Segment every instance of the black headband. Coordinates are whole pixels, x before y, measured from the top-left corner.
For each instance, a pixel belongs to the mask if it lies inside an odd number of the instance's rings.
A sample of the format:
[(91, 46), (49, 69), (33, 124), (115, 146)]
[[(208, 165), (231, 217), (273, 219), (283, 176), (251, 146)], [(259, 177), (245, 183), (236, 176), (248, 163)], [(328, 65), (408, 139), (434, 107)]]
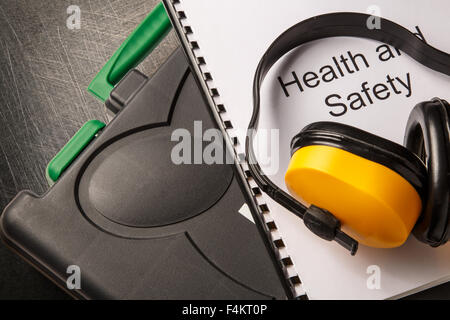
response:
[[(380, 18), (381, 29), (369, 29), (367, 23), (372, 16), (359, 13), (332, 13), (314, 17), (296, 24), (279, 36), (266, 51), (259, 63), (255, 74), (253, 88), (253, 113), (249, 126), (246, 141), (246, 157), (252, 176), (262, 191), (302, 219), (308, 209), (274, 184), (262, 171), (259, 165), (253, 148), (254, 138), (258, 124), (260, 108), (260, 88), (267, 73), (280, 58), (293, 49), (308, 42), (320, 39), (342, 36), (365, 38), (379, 41), (393, 46), (403, 51), (420, 63), (434, 70), (450, 76), (450, 55), (427, 44), (407, 29), (391, 21)], [(357, 249), (357, 242), (338, 229), (334, 240), (353, 252)]]

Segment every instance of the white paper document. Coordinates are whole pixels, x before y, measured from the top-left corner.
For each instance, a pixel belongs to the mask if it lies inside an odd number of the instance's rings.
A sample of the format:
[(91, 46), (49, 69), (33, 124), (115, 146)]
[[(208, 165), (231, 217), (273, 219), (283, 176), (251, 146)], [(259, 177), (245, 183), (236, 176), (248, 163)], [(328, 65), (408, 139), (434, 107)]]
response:
[[(272, 179), (285, 190), (284, 177), (290, 158), (290, 140), (308, 124), (318, 121), (336, 121), (355, 126), (402, 144), (407, 120), (410, 112), (417, 103), (437, 97), (450, 99), (450, 78), (428, 69), (394, 48), (375, 41), (343, 37), (314, 41), (288, 53), (270, 71), (263, 85), (260, 124), (260, 129), (279, 129), (279, 149), (275, 144), (265, 148), (257, 148), (262, 158), (276, 151), (280, 155), (279, 160), (265, 165)], [(450, 2), (446, 0), (421, 1), (417, 0), (350, 0), (344, 1), (322, 0), (182, 0), (176, 6), (185, 12), (185, 21), (192, 29), (191, 39), (198, 43), (198, 51), (206, 62), (205, 68), (211, 73), (214, 85), (220, 95), (219, 100), (227, 108), (224, 117), (231, 120), (243, 151), (246, 131), (252, 111), (252, 89), (254, 73), (261, 57), (273, 40), (289, 27), (307, 18), (324, 13), (347, 11), (378, 14), (402, 25), (415, 33), (425, 41), (443, 51), (450, 52), (450, 18)], [(352, 257), (341, 246), (320, 239), (308, 231), (301, 220), (267, 197), (266, 201), (288, 252), (302, 281), (303, 288), (311, 299), (384, 299), (400, 297), (450, 280), (450, 244), (434, 249), (418, 242), (412, 235), (404, 246), (394, 249), (373, 249), (361, 245), (356, 256)]]

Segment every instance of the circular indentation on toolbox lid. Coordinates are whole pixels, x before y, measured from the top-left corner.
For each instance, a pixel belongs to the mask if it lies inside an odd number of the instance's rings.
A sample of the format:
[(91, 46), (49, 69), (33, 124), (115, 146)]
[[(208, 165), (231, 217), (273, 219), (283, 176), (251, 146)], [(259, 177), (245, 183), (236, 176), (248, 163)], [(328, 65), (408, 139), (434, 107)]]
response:
[(134, 227), (153, 227), (169, 225), (189, 219), (203, 212), (214, 205), (221, 198), (228, 188), (233, 177), (233, 171), (230, 165), (183, 164), (175, 165), (171, 158), (172, 149), (177, 143), (171, 141), (171, 131), (165, 129), (166, 133), (134, 134), (114, 143), (101, 152), (91, 163), (83, 175), (83, 179), (88, 179), (88, 195), (91, 205), (105, 217), (119, 224)]

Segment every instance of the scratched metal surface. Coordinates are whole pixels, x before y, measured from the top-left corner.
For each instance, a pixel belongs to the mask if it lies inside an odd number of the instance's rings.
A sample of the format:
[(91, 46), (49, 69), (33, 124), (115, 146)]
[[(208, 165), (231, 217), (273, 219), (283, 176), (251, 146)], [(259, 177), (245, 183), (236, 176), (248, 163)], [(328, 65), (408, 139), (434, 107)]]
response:
[[(46, 191), (45, 168), (48, 162), (80, 127), (86, 121), (92, 119), (106, 120), (103, 105), (85, 92), (89, 82), (123, 40), (156, 4), (155, 0), (0, 0), (0, 205), (1, 211), (20, 190), (29, 189), (39, 194)], [(67, 298), (63, 292), (0, 244), (0, 298), (15, 299), (26, 298), (30, 299)], [(173, 32), (140, 68), (150, 76), (178, 44)], [(68, 5), (78, 5), (81, 9), (81, 30), (69, 30), (66, 25)]]
[[(89, 82), (123, 40), (154, 6), (157, 0), (0, 0), (0, 206), (1, 210), (20, 190), (29, 189), (39, 194), (46, 191), (45, 168), (48, 162), (85, 121), (92, 119), (106, 120), (103, 105), (85, 92)], [(68, 296), (37, 272), (0, 244), (0, 299), (66, 299)], [(178, 44), (173, 32), (143, 64), (140, 68), (150, 76)], [(66, 27), (67, 7), (75, 4), (81, 7), (81, 30), (70, 30)], [(415, 298), (450, 298), (450, 285), (444, 285), (415, 296)]]

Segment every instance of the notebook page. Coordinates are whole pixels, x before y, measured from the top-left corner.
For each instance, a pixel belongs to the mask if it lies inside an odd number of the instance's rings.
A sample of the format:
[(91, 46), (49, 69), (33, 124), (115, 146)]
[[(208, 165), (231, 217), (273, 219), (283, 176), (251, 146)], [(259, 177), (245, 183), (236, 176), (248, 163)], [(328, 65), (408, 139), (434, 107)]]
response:
[[(438, 96), (448, 99), (450, 78), (429, 70), (392, 48), (391, 58), (385, 61), (387, 54), (378, 42), (359, 39), (335, 38), (315, 42), (294, 50), (281, 59), (269, 73), (263, 86), (260, 129), (279, 129), (279, 150), (275, 146), (259, 145), (258, 150), (262, 158), (271, 152), (278, 151), (279, 161), (268, 162), (266, 166), (275, 182), (285, 189), (284, 176), (289, 160), (289, 140), (308, 123), (322, 120), (337, 121), (356, 126), (402, 144), (404, 131), (409, 113), (416, 103)], [(373, 9), (374, 1), (360, 0), (335, 1), (329, 0), (302, 1), (294, 0), (272, 1), (263, 0), (229, 1), (209, 0), (181, 0), (180, 5), (186, 15), (207, 66), (220, 93), (220, 98), (227, 111), (226, 116), (231, 120), (242, 147), (245, 141), (245, 133), (252, 110), (252, 83), (255, 69), (263, 53), (274, 39), (287, 28), (302, 20), (318, 14), (337, 11), (367, 12), (368, 8)], [(400, 296), (450, 280), (450, 244), (434, 250), (411, 237), (402, 248), (383, 250), (361, 246), (357, 255), (353, 258), (337, 244), (325, 242), (311, 234), (297, 217), (266, 197), (269, 208), (306, 291), (311, 299), (385, 299)], [(446, 15), (450, 7), (450, 3), (444, 0), (422, 1), (394, 1), (380, 0), (376, 2), (381, 15), (421, 34), (427, 42), (450, 53), (450, 40), (447, 35), (450, 25)], [(341, 59), (342, 54), (349, 62), (351, 55), (355, 61), (339, 78), (329, 83), (322, 82), (314, 88), (304, 87), (302, 92), (297, 86), (287, 86), (289, 98), (279, 83), (278, 76), (287, 82), (293, 80), (293, 71), (300, 77), (309, 72), (319, 73), (321, 68)], [(362, 90), (364, 82), (368, 89), (383, 83), (389, 88), (389, 97), (383, 100), (371, 97), (350, 106), (349, 96)], [(375, 269), (380, 271), (379, 287), (372, 276)], [(331, 104), (344, 103), (347, 107), (327, 106)]]

